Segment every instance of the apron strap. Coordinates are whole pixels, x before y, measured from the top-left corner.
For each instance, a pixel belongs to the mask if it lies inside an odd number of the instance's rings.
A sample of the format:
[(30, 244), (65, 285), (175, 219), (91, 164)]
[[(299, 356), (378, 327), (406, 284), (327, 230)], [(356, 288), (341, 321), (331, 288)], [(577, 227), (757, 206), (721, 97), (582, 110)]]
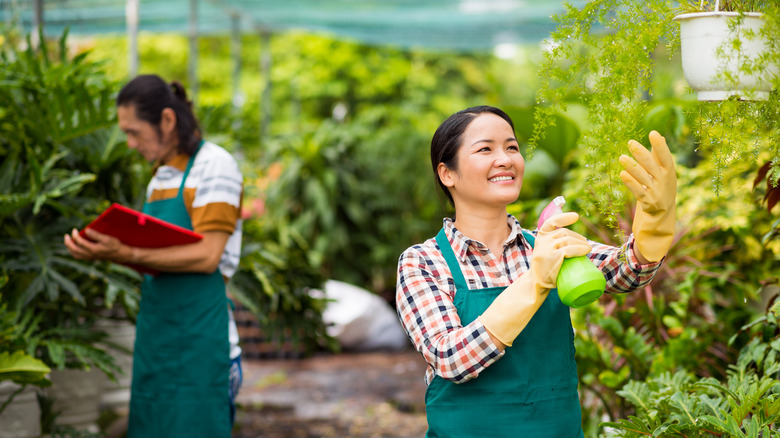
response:
[[(469, 289), (461, 270), (459, 262), (454, 253), (443, 227), (437, 235), (435, 239), (447, 263), (453, 277), (456, 288)], [(528, 230), (522, 230), (523, 236), (533, 249), (535, 242), (535, 237)]]
[(534, 247), (535, 241), (535, 238), (533, 234), (526, 230), (522, 230), (523, 237), (527, 240), (533, 250)]
[(183, 198), (183, 194), (185, 186), (185, 183), (194, 162), (195, 158), (201, 147), (204, 143), (204, 139), (203, 141), (202, 138), (195, 152), (189, 160), (186, 168), (182, 178), (182, 181), (176, 197)]
[(459, 262), (456, 257), (449, 241), (443, 227), (436, 236), (436, 241), (447, 263), (452, 275), (457, 290), (458, 289), (468, 290), (469, 289), (461, 270)]

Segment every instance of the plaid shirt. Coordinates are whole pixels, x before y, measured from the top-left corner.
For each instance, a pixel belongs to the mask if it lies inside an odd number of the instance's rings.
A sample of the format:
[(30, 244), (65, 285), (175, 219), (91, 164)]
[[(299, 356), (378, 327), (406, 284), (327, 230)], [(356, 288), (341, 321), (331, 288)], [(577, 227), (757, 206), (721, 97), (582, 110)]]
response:
[[(478, 319), (466, 326), (462, 326), (453, 302), (456, 291), (450, 270), (434, 238), (421, 244), (410, 247), (400, 257), (398, 271), (396, 295), (398, 315), (415, 348), (422, 354), (428, 364), (425, 380), (429, 385), (435, 374), (459, 384), (472, 379), (503, 355), (492, 342), (484, 326)], [(469, 284), (469, 289), (508, 286), (518, 277), (529, 270), (532, 257), (532, 248), (523, 236), (519, 222), (509, 214), (507, 221), (512, 230), (504, 245), (501, 260), (496, 259), (485, 245), (467, 237), (454, 227), (454, 222), (447, 217), (444, 221), (444, 230)], [(587, 255), (601, 269), (607, 281), (606, 291), (614, 293), (631, 292), (649, 283), (662, 262), (640, 265), (633, 251), (633, 234), (626, 243), (618, 248), (591, 241), (592, 251)]]

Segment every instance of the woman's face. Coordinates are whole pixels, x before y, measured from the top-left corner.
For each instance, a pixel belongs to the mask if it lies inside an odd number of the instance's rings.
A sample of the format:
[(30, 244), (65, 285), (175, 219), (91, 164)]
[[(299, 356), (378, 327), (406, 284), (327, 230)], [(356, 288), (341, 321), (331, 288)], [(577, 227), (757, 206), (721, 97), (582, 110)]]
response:
[(473, 119), (462, 135), (462, 141), (458, 153), (457, 169), (448, 169), (443, 163), (439, 163), (439, 175), (444, 185), (448, 187), (457, 208), (467, 204), (481, 206), (485, 205), (504, 207), (517, 199), (521, 189), (524, 170), (524, 160), (520, 152), (519, 146), (511, 127), (503, 118), (491, 113), (483, 113)]

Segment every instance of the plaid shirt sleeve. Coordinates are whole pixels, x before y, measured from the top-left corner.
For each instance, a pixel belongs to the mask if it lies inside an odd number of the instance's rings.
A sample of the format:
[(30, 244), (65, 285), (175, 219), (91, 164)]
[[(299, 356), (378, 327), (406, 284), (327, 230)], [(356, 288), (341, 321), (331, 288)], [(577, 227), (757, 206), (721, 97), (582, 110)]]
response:
[(416, 245), (402, 254), (399, 261), (396, 297), (398, 315), (411, 341), (430, 366), (426, 376), (426, 382), (430, 384), (434, 374), (456, 383), (463, 383), (479, 375), (481, 371), (490, 365), (503, 355), (490, 339), (489, 335), (482, 323), (477, 320), (463, 327), (453, 303), (454, 289), (452, 276), (445, 263), (436, 263), (434, 259), (441, 259), (441, 254), (435, 254), (433, 259), (429, 246)]
[(619, 247), (615, 247), (592, 241), (592, 251), (587, 255), (601, 270), (607, 280), (606, 292), (613, 293), (624, 293), (631, 292), (648, 284), (654, 277), (661, 265), (663, 260), (657, 262), (641, 265), (636, 257), (634, 249), (634, 238), (633, 234), (629, 236), (628, 241)]

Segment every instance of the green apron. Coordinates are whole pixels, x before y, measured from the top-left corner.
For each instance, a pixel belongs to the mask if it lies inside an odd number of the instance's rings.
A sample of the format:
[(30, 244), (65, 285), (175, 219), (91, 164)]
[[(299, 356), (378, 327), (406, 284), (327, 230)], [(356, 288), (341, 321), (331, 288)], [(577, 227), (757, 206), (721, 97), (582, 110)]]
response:
[[(583, 437), (581, 426), (581, 412), (577, 390), (578, 379), (574, 356), (573, 333), (568, 307), (561, 303), (555, 288), (511, 346), (506, 348), (504, 356), (482, 371), (478, 377), (464, 383), (456, 384), (436, 375), (426, 391), (426, 406), (428, 425), (427, 437), (466, 438), (483, 437), (529, 437), (572, 438)], [(497, 287), (469, 290), (458, 261), (442, 228), (435, 239), (452, 273), (456, 289), (454, 304), (461, 322), (464, 326), (476, 320), (505, 288)], [(525, 237), (533, 247), (534, 237), (524, 231)]]
[[(209, 438), (230, 437), (229, 370), (228, 317), (224, 280), (218, 270), (210, 274), (186, 273), (161, 273), (156, 276), (145, 275), (138, 317), (134, 354), (128, 434), (128, 438), (191, 438), (200, 437)], [(145, 203), (143, 212), (192, 230), (192, 224), (183, 199), (185, 182), (197, 153), (189, 160), (176, 198)]]

